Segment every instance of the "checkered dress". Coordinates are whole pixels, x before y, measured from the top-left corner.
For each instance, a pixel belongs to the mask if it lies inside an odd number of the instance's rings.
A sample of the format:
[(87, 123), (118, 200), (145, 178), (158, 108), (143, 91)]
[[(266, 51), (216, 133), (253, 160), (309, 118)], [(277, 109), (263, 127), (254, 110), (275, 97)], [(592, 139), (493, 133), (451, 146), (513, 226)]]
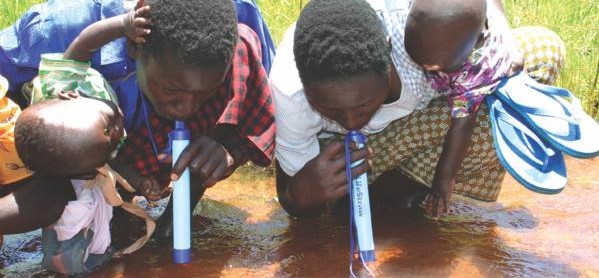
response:
[[(444, 138), (451, 121), (450, 108), (443, 98), (432, 99), (428, 106), (390, 124), (383, 132), (368, 136), (368, 143), (374, 151), (373, 168), (369, 177), (373, 181), (383, 173), (390, 170), (397, 169), (403, 172), (413, 179), (425, 185), (431, 186), (436, 166), (443, 148)], [(483, 101), (478, 111), (469, 149), (457, 174), (454, 193), (484, 201), (495, 201), (499, 195), (505, 171), (498, 160), (493, 145), (487, 106)], [(551, 84), (555, 82), (560, 70), (564, 63), (565, 51), (564, 42), (553, 32), (543, 27), (521, 27), (513, 30), (513, 35), (525, 59), (525, 69), (530, 76), (540, 83)]]
[[(451, 109), (443, 96), (432, 100), (427, 106), (391, 123), (381, 132), (367, 136), (367, 144), (374, 150), (373, 167), (369, 175), (369, 181), (373, 182), (384, 172), (395, 170), (399, 170), (412, 179), (430, 187), (443, 147), (444, 139), (451, 122)], [(496, 201), (499, 194), (505, 171), (498, 159), (493, 144), (487, 105), (483, 102), (477, 112), (477, 116), (469, 148), (456, 177), (454, 192), (472, 198), (484, 201)], [(524, 57), (525, 63), (524, 67), (529, 75), (538, 82), (546, 84), (553, 84), (558, 76), (560, 69), (564, 65), (565, 49), (564, 43), (554, 32), (542, 27), (521, 27), (512, 30), (512, 34)], [(342, 140), (341, 134), (330, 138), (319, 139), (321, 145), (326, 145), (332, 140)]]
[[(274, 136), (275, 132), (274, 117), (274, 109), (267, 80), (267, 75), (261, 63), (260, 52), (260, 43), (254, 32), (245, 25), (239, 25), (239, 39), (235, 49), (231, 67), (222, 86), (213, 97), (204, 103), (198, 113), (185, 121), (192, 134), (192, 140), (202, 135), (210, 135), (217, 125), (231, 125), (237, 132), (224, 139), (223, 145), (229, 150), (240, 150), (246, 158), (258, 165), (263, 166), (270, 164), (274, 148)], [(159, 163), (150, 140), (150, 135), (154, 140), (159, 151), (167, 147), (168, 135), (175, 123), (160, 117), (153, 111), (148, 111), (148, 118), (151, 134), (144, 124), (133, 130), (128, 130), (128, 138), (118, 155), (131, 164), (143, 175), (154, 175), (159, 182), (167, 182), (171, 166)]]

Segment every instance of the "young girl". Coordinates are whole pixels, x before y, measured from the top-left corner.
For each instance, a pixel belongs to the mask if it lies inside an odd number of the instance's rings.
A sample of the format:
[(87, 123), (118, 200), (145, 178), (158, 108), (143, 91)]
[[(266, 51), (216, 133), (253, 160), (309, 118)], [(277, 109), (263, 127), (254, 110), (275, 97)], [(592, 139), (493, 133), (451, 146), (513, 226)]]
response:
[[(415, 0), (406, 21), (405, 38), (406, 53), (421, 66), (434, 89), (445, 96), (448, 101), (452, 120), (445, 139), (444, 150), (440, 157), (448, 159), (438, 164), (434, 179), (453, 180), (469, 147), (476, 114), (485, 97), (494, 91), (502, 78), (510, 76), (525, 68), (528, 74), (540, 83), (553, 84), (558, 76), (565, 54), (564, 43), (555, 33), (543, 28), (522, 27), (511, 32), (500, 1), (492, 0), (456, 0), (448, 1), (426, 0)], [(431, 193), (425, 200), (427, 210), (437, 217), (441, 211), (447, 211), (453, 184), (445, 182), (438, 187), (433, 186)]]

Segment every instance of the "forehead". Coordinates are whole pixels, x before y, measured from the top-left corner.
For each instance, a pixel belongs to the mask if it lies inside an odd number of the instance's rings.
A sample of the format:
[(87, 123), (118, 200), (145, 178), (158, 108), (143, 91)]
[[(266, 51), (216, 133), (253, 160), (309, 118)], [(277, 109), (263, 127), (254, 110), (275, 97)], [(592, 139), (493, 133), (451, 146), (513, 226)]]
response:
[(164, 55), (161, 57), (146, 57), (141, 59), (145, 72), (146, 78), (152, 81), (170, 89), (179, 89), (189, 91), (208, 91), (219, 85), (225, 77), (228, 67), (228, 65), (207, 66), (205, 67), (185, 65), (172, 55)]
[(330, 81), (314, 82), (304, 85), (305, 94), (309, 101), (314, 104), (323, 107), (338, 109), (343, 109), (352, 108), (369, 102), (380, 97), (388, 91), (388, 76), (376, 74), (372, 72), (367, 73)]

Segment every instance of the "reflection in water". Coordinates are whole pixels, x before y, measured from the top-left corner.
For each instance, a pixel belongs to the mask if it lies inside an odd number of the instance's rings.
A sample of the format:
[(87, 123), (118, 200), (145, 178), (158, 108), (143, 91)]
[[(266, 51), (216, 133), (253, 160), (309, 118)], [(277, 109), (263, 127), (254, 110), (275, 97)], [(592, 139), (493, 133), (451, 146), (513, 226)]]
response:
[[(570, 159), (569, 165), (570, 184), (561, 194), (550, 196), (541, 195), (528, 191), (507, 177), (498, 203), (474, 203), (456, 199), (453, 214), (437, 221), (425, 218), (418, 209), (406, 210), (397, 203), (398, 187), (376, 187), (372, 194), (374, 227), (377, 261), (371, 266), (380, 277), (418, 277), (425, 276), (442, 277), (569, 276), (599, 276), (599, 209), (593, 206), (599, 199), (599, 159), (582, 161)], [(272, 178), (260, 170), (244, 167), (228, 180), (210, 189), (196, 211), (193, 221), (193, 263), (182, 266), (171, 264), (171, 243), (153, 241), (136, 253), (114, 261), (90, 277), (186, 277), (190, 276), (215, 277), (345, 277), (348, 273), (348, 225), (346, 207), (341, 204), (323, 217), (299, 221), (290, 219), (277, 203)], [(0, 276), (48, 276), (35, 262), (40, 260), (39, 241), (33, 234), (22, 236), (11, 236), (0, 254)], [(130, 232), (131, 223), (115, 224), (117, 241), (133, 240), (140, 230)], [(387, 176), (394, 184), (407, 182), (402, 177)]]

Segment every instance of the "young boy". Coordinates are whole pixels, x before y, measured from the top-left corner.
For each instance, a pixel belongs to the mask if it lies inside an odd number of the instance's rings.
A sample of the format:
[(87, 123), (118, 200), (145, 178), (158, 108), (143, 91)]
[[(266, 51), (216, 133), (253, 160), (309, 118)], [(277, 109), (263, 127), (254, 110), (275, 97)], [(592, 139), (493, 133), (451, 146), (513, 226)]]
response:
[[(117, 159), (132, 166), (144, 176), (153, 176), (160, 184), (165, 185), (178, 178), (186, 168), (190, 168), (192, 187), (192, 210), (197, 204), (205, 189), (227, 177), (239, 166), (250, 160), (257, 165), (265, 166), (270, 163), (274, 145), (274, 122), (273, 107), (265, 71), (260, 61), (260, 44), (254, 32), (245, 25), (237, 23), (233, 4), (228, 0), (190, 1), (189, 0), (147, 1), (150, 6), (151, 31), (144, 44), (134, 50), (137, 61), (137, 80), (145, 98), (152, 104), (153, 110), (143, 111), (147, 119), (146, 124), (128, 131), (128, 139)], [(168, 134), (174, 126), (174, 120), (184, 120), (192, 136), (190, 144), (172, 168), (169, 164), (160, 163), (159, 157), (168, 144)], [(171, 226), (172, 213), (170, 204), (160, 221), (157, 232), (167, 236)]]
[[(493, 146), (487, 113), (479, 113), (450, 130), (452, 123), (447, 102), (434, 91), (419, 65), (410, 59), (404, 47), (404, 28), (412, 1), (313, 0), (304, 9), (294, 29), (289, 30), (279, 48), (270, 77), (277, 111), (277, 188), (281, 205), (292, 214), (302, 216), (318, 214), (328, 204), (347, 194), (343, 145), (337, 138), (349, 130), (358, 130), (367, 135), (369, 149), (353, 150), (351, 161), (367, 158), (351, 171), (355, 176), (370, 170), (369, 179), (373, 181), (384, 172), (399, 169), (413, 179), (432, 188), (428, 201), (428, 211), (436, 218), (448, 210), (451, 192), (486, 201), (496, 201), (505, 171), (498, 161)], [(445, 139), (467, 126), (472, 130), (469, 149)]]

